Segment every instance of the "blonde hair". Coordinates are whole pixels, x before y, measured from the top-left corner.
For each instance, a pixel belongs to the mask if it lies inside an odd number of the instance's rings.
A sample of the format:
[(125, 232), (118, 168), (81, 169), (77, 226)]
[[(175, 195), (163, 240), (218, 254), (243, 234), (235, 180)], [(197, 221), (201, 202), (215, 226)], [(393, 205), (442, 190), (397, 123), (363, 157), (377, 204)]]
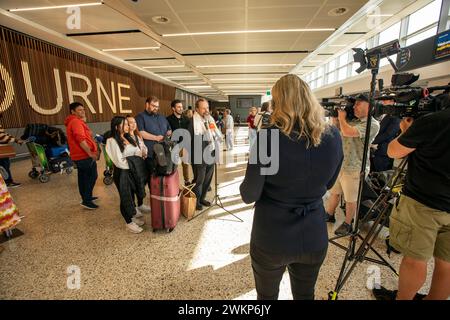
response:
[(273, 111), (271, 119), (271, 123), (280, 129), (285, 135), (290, 136), (294, 131), (295, 126), (298, 125), (300, 131), (298, 132), (298, 139), (306, 138), (308, 148), (311, 144), (316, 148), (321, 142), (322, 135), (325, 131), (327, 127), (324, 115), (324, 110), (313, 94), (307, 83), (306, 83), (296, 75), (288, 74), (279, 79), (272, 88), (272, 98)]

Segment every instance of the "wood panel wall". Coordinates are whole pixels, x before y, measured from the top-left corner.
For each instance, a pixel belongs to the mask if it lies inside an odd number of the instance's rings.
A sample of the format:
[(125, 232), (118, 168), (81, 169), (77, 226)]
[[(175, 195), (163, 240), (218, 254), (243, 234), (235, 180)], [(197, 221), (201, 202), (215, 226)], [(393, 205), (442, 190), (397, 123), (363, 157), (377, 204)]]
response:
[[(16, 31), (0, 26), (0, 111), (3, 116), (1, 122), (5, 128), (20, 128), (29, 123), (63, 124), (66, 117), (69, 113), (68, 106), (70, 102), (70, 91), (68, 85), (72, 87), (72, 91), (87, 91), (90, 82), (91, 92), (87, 97), (91, 104), (90, 108), (83, 98), (75, 95), (72, 100), (80, 102), (85, 106), (88, 122), (108, 122), (114, 115), (125, 114), (136, 114), (143, 111), (146, 97), (154, 95), (160, 99), (160, 112), (167, 115), (171, 113), (170, 101), (174, 99), (176, 94), (176, 88), (158, 82), (107, 64), (70, 50), (46, 42)], [(97, 89), (97, 82), (100, 82), (111, 102), (115, 96), (116, 113), (111, 108), (103, 91)], [(122, 102), (123, 108), (122, 113), (119, 107), (119, 85), (122, 86), (121, 91), (125, 98)], [(26, 80), (26, 66), (28, 66), (30, 82)], [(71, 74), (76, 76), (70, 78), (70, 85), (67, 79)], [(34, 95), (34, 103), (32, 98), (31, 90)], [(114, 90), (110, 89), (112, 81)], [(58, 95), (58, 81), (60, 90)], [(189, 96), (189, 101), (194, 99)], [(60, 101), (56, 100), (59, 95)], [(100, 101), (98, 97), (100, 91)]]

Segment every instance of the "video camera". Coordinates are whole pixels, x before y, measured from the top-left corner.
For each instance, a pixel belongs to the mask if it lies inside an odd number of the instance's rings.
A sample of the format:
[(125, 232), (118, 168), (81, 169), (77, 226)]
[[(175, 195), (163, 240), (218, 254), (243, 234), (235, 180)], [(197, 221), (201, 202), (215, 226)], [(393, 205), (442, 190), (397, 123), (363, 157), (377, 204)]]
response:
[(340, 95), (341, 96), (330, 98), (326, 98), (322, 99), (321, 105), (323, 106), (326, 111), (326, 117), (338, 117), (338, 110), (342, 110), (346, 111), (347, 115), (347, 120), (352, 120), (356, 118), (354, 114), (354, 110), (353, 108), (356, 101), (356, 98), (352, 96), (348, 96)]
[[(416, 119), (424, 115), (442, 110), (449, 106), (449, 101), (450, 85), (437, 87), (426, 88), (410, 86), (419, 79), (419, 76), (409, 73), (394, 74), (391, 81), (392, 87), (381, 91), (379, 96), (374, 99), (378, 101), (373, 112), (376, 117), (385, 114), (401, 118), (406, 117), (411, 117)], [(436, 91), (445, 91), (438, 95), (430, 95)]]

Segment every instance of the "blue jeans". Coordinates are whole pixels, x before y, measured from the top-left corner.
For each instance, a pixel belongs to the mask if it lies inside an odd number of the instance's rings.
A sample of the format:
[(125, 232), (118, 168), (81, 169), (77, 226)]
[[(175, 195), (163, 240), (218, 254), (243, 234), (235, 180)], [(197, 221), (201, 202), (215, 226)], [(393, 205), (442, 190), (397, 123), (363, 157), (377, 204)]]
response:
[(4, 182), (8, 184), (12, 182), (14, 182), (13, 181), (10, 169), (10, 159), (8, 158), (4, 158), (0, 159), (0, 166), (2, 166), (8, 174), (8, 179), (3, 179), (6, 181)]
[(98, 176), (97, 170), (97, 166), (96, 162), (91, 157), (86, 159), (74, 161), (76, 163), (78, 174), (78, 184), (79, 192), (81, 196), (83, 203), (88, 203), (92, 202), (92, 197), (93, 197), (92, 193)]

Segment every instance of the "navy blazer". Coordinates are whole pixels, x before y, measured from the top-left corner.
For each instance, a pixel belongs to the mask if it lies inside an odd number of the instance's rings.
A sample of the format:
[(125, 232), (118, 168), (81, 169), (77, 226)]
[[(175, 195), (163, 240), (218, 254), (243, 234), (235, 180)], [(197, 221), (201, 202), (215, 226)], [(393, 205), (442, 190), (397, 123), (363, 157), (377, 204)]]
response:
[[(240, 192), (244, 203), (256, 202), (251, 238), (251, 242), (262, 249), (275, 253), (293, 255), (324, 250), (328, 244), (328, 237), (322, 198), (325, 194), (334, 184), (339, 174), (343, 159), (342, 140), (337, 128), (330, 126), (323, 135), (321, 143), (318, 147), (311, 146), (307, 149), (305, 139), (296, 140), (294, 133), (290, 138), (279, 131), (279, 169), (276, 174), (268, 176), (261, 175), (260, 169), (265, 166), (259, 162), (255, 164), (248, 164), (244, 180), (240, 187)], [(278, 128), (272, 127), (258, 133), (257, 142), (250, 152), (256, 152), (260, 145), (261, 135), (266, 135), (269, 142), (273, 140), (273, 132)]]

